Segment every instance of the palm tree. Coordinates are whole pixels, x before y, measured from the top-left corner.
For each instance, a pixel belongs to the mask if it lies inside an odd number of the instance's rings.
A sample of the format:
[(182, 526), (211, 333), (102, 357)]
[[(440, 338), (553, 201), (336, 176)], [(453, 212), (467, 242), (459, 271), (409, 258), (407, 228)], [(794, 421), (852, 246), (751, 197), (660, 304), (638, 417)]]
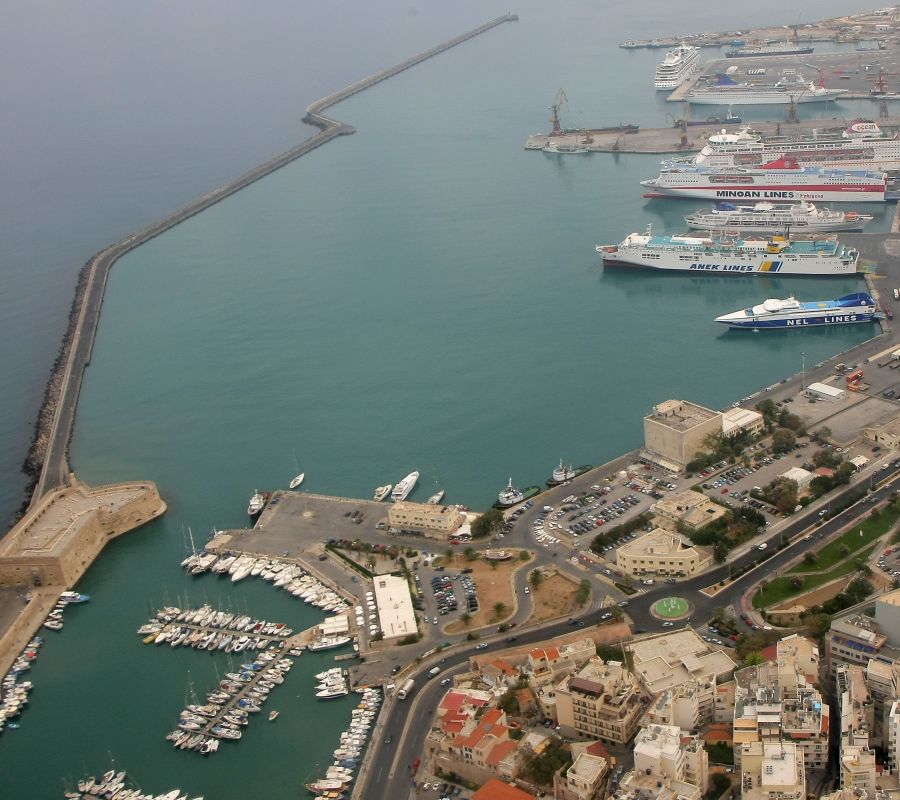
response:
[(505, 613), (507, 609), (506, 604), (501, 601), (494, 604), (493, 609), (496, 619), (501, 618)]
[(460, 618), (464, 625), (464, 626), (468, 626), (472, 619), (472, 615), (467, 611), (462, 614)]

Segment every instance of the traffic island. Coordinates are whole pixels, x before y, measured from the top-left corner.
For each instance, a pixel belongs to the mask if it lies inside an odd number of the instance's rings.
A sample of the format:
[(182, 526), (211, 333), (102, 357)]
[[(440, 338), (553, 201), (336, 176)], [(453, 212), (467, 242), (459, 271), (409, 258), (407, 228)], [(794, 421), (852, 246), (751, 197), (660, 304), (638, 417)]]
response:
[(673, 596), (660, 599), (651, 606), (650, 612), (654, 617), (668, 621), (676, 621), (690, 617), (694, 610), (693, 605), (687, 600), (680, 597)]

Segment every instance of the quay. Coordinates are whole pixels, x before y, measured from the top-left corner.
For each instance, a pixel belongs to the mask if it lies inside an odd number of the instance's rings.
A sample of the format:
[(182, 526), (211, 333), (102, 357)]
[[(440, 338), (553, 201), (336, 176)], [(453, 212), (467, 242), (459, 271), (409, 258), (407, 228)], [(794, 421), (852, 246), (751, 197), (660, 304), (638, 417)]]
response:
[(209, 192), (161, 220), (127, 236), (110, 245), (91, 258), (81, 270), (67, 329), (47, 386), (30, 452), (26, 460), (26, 470), (37, 477), (31, 495), (31, 507), (49, 490), (66, 484), (69, 472), (68, 451), (84, 370), (89, 364), (110, 268), (125, 254), (339, 136), (356, 133), (353, 127), (324, 116), (321, 112), (330, 106), (504, 23), (516, 21), (517, 15), (506, 14), (348, 86), (314, 102), (308, 107), (305, 121), (322, 129), (305, 141)]

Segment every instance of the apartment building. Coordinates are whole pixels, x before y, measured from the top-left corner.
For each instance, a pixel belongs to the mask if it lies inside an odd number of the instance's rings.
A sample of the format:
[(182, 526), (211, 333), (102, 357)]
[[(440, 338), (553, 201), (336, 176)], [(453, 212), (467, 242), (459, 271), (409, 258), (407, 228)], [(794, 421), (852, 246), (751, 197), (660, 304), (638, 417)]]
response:
[(649, 775), (662, 776), (698, 787), (702, 795), (706, 792), (708, 784), (708, 754), (699, 736), (685, 735), (679, 727), (672, 725), (662, 725), (652, 724), (639, 731), (635, 738), (633, 749), (635, 772)]
[(806, 800), (806, 778), (803, 751), (795, 742), (772, 742), (755, 741), (742, 744), (740, 757), (741, 793), (742, 800)]

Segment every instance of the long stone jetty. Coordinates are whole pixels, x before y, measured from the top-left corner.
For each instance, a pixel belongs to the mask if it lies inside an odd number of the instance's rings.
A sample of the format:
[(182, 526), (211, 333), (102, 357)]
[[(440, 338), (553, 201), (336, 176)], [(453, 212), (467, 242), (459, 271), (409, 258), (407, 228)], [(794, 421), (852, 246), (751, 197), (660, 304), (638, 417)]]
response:
[(110, 245), (91, 258), (81, 270), (67, 329), (50, 377), (36, 425), (34, 438), (24, 466), (25, 472), (35, 478), (30, 501), (32, 507), (45, 492), (67, 483), (69, 474), (68, 451), (84, 370), (89, 365), (109, 271), (119, 258), (135, 248), (337, 137), (356, 133), (354, 128), (322, 114), (325, 109), (345, 99), (504, 23), (518, 20), (515, 14), (506, 14), (350, 85), (308, 105), (304, 121), (322, 130), (292, 148), (220, 186), (164, 218)]

